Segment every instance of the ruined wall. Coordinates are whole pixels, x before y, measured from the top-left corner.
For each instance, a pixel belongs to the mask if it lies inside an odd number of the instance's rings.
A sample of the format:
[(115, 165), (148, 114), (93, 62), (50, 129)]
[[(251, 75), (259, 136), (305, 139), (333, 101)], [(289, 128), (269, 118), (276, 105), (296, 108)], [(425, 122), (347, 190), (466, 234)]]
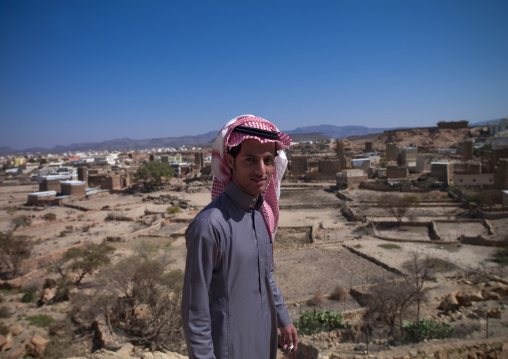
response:
[(340, 170), (340, 164), (338, 160), (321, 160), (318, 165), (319, 169), (319, 171), (322, 175), (322, 178), (325, 179), (335, 180), (336, 178), (336, 174), (341, 171)]
[(293, 156), (291, 160), (291, 175), (300, 175), (305, 174), (308, 170), (307, 156)]
[(408, 169), (407, 167), (389, 166), (387, 168), (386, 175), (388, 179), (399, 178), (407, 178), (408, 174)]
[(498, 163), (498, 167), (495, 173), (494, 181), (495, 185), (495, 188), (501, 190), (508, 190), (508, 158), (503, 158), (505, 159), (501, 159)]

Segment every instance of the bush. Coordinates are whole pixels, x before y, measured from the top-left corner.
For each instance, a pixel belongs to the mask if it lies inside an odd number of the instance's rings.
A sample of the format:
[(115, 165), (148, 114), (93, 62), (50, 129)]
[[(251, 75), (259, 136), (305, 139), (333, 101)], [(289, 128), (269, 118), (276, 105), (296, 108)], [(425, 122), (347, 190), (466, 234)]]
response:
[(45, 328), (49, 326), (50, 324), (55, 322), (55, 320), (53, 317), (46, 315), (37, 315), (33, 316), (30, 316), (25, 318), (30, 324), (38, 327)]
[(13, 313), (12, 312), (7, 306), (1, 306), (0, 309), (0, 318), (7, 318), (11, 317)]
[(181, 212), (181, 210), (180, 206), (171, 206), (173, 207), (168, 207), (167, 212), (167, 214), (175, 214)]
[(9, 332), (9, 328), (6, 326), (1, 322), (0, 323), (0, 335), (2, 335), (7, 336), (7, 335)]
[(300, 314), (300, 318), (294, 322), (298, 332), (302, 335), (308, 335), (331, 331), (337, 329), (342, 329), (350, 327), (349, 323), (343, 324), (342, 321), (342, 313), (330, 310), (315, 310), (311, 311), (304, 311)]
[(318, 306), (321, 305), (324, 300), (324, 298), (323, 294), (319, 291), (317, 291), (309, 301), (309, 304), (314, 306)]
[(27, 290), (23, 295), (21, 301), (24, 303), (31, 303), (33, 299), (35, 292), (34, 290)]
[(433, 321), (429, 319), (424, 319), (417, 322), (403, 322), (404, 342), (407, 343), (415, 343), (432, 339), (445, 339), (451, 337), (452, 329), (448, 323), (438, 323)]
[(336, 286), (333, 291), (330, 297), (331, 299), (339, 301), (344, 299), (346, 295), (346, 291), (340, 286)]

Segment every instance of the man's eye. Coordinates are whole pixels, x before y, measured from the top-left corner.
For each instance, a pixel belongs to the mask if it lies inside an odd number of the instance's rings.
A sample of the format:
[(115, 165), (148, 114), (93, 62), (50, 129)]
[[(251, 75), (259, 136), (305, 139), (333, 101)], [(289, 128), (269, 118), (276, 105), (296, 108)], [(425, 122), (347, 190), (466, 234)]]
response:
[(274, 162), (274, 160), (270, 158), (269, 159), (265, 159), (265, 164), (270, 165), (272, 165)]

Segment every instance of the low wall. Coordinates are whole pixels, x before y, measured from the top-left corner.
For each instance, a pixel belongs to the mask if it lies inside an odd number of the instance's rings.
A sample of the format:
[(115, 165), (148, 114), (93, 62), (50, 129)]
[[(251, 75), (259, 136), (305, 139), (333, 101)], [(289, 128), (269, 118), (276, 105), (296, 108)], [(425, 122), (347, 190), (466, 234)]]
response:
[[(345, 245), (344, 246), (345, 248), (351, 252), (357, 255), (370, 261), (375, 264), (380, 266), (385, 269), (393, 273), (403, 276), (405, 276), (405, 274), (397, 269), (386, 264), (373, 257), (369, 256), (362, 252), (357, 250), (352, 247)], [(352, 292), (351, 295), (353, 295)]]

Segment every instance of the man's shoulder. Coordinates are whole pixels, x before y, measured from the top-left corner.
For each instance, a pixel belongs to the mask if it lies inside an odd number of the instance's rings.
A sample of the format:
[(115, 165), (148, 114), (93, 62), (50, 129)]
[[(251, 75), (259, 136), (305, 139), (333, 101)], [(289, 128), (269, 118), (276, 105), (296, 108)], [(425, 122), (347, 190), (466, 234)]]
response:
[(220, 221), (224, 220), (224, 214), (223, 210), (229, 205), (229, 200), (227, 196), (223, 193), (212, 201), (204, 208), (194, 217), (193, 221), (205, 220), (216, 221)]

